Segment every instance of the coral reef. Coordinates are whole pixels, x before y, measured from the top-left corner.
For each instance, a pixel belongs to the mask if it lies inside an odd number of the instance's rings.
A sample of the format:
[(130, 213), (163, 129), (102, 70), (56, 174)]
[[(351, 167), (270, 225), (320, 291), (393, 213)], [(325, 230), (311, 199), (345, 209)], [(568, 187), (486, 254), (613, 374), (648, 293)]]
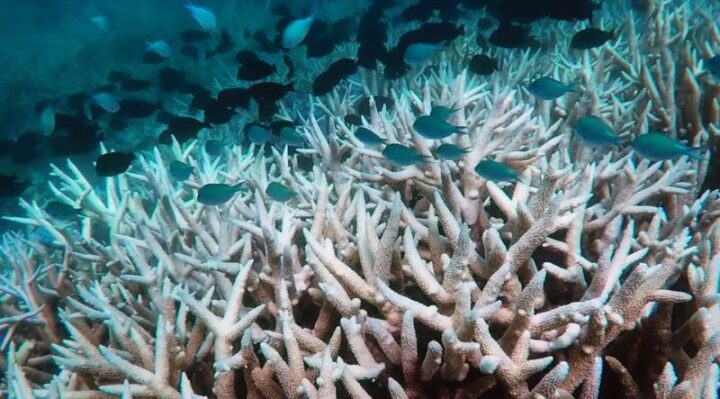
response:
[[(447, 140), (472, 149), (460, 162), (428, 162), (404, 168), (391, 167), (378, 149), (361, 145), (342, 120), (359, 96), (346, 85), (296, 111), (308, 148), (294, 150), (228, 146), (220, 157), (210, 157), (196, 142), (159, 148), (143, 154), (129, 172), (93, 186), (72, 162), (54, 167), (49, 184), (52, 199), (84, 209), (79, 222), (62, 222), (48, 216), (38, 201), (22, 201), (26, 215), (6, 217), (36, 232), (4, 235), (1, 261), (9, 268), (0, 285), (0, 321), (4, 394), (14, 398), (327, 398), (618, 398), (716, 398), (720, 356), (719, 294), (720, 264), (720, 192), (701, 189), (709, 161), (684, 158), (665, 162), (644, 161), (628, 148), (605, 150), (583, 148), (572, 135), (573, 121), (586, 114), (602, 115), (621, 136), (634, 136), (652, 128), (701, 146), (710, 144), (719, 120), (715, 98), (703, 98), (703, 86), (712, 85), (700, 72), (699, 60), (720, 47), (720, 36), (711, 16), (687, 3), (675, 7), (661, 1), (642, 19), (628, 18), (622, 39), (577, 57), (558, 46), (549, 56), (527, 51), (502, 60), (507, 67), (487, 81), (471, 76), (459, 66), (465, 49), (460, 45), (443, 53), (436, 66), (381, 88), (379, 72), (363, 71), (357, 76), (363, 95), (380, 94), (392, 97), (395, 107), (377, 110), (372, 99), (366, 126), (394, 143), (402, 143), (429, 157), (435, 144), (413, 132), (414, 108), (426, 114), (435, 103), (456, 107), (451, 122), (467, 127), (468, 134)], [(537, 101), (519, 85), (548, 69), (564, 82), (580, 78), (585, 92), (545, 103)], [(472, 168), (488, 156), (521, 171), (523, 183), (501, 185), (479, 178)], [(245, 185), (232, 201), (220, 206), (203, 206), (194, 199), (199, 186), (219, 182)], [(297, 195), (286, 204), (270, 200), (264, 190), (268, 182), (287, 184)], [(197, 171), (190, 180), (179, 184), (169, 176), (167, 165), (173, 160), (185, 161)], [(282, 111), (287, 119), (297, 116), (288, 102)]]

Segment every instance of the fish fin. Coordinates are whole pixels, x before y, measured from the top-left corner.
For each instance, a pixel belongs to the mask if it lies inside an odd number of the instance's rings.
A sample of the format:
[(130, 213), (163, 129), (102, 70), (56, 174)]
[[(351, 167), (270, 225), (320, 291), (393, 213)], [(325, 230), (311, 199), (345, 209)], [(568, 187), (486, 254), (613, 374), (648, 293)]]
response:
[(574, 92), (577, 93), (583, 93), (584, 91), (582, 88), (582, 87), (581, 83), (577, 82), (576, 82), (569, 85), (568, 86), (568, 91)]

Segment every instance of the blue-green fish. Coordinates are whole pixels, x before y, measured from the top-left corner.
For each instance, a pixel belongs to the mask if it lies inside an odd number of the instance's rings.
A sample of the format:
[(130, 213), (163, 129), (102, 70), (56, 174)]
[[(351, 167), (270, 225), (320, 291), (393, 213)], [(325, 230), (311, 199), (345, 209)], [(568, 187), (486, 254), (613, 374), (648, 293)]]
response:
[(169, 174), (175, 179), (179, 181), (183, 181), (188, 179), (192, 175), (193, 171), (192, 167), (180, 161), (175, 160), (170, 163), (169, 168)]
[(431, 59), (434, 54), (444, 46), (442, 44), (420, 43), (413, 43), (406, 48), (403, 56), (403, 60), (406, 64), (415, 66), (424, 64)]
[(69, 220), (74, 219), (82, 214), (82, 209), (73, 207), (65, 203), (57, 201), (51, 201), (46, 204), (44, 209), (47, 214), (52, 217), (59, 220)]
[(407, 166), (429, 162), (428, 157), (422, 155), (410, 148), (399, 144), (389, 144), (382, 151), (383, 156), (390, 162), (400, 166)]
[(575, 126), (575, 131), (584, 144), (592, 147), (596, 147), (612, 145), (619, 145), (620, 139), (613, 131), (612, 127), (607, 124), (600, 118), (596, 116), (584, 116), (577, 120)]
[(444, 160), (452, 161), (456, 161), (461, 158), (471, 150), (461, 147), (457, 145), (449, 143), (444, 143), (437, 147), (434, 152), (437, 157)]
[(283, 49), (290, 49), (299, 45), (305, 38), (310, 29), (311, 26), (315, 19), (315, 14), (318, 8), (319, 0), (309, 0), (307, 8), (309, 12), (306, 17), (293, 20), (286, 26), (282, 34), (281, 42)]
[(289, 188), (283, 184), (277, 182), (273, 182), (267, 185), (266, 194), (273, 200), (280, 202), (286, 202), (293, 198), (297, 194)]
[(716, 55), (712, 57), (704, 60), (703, 62), (705, 70), (709, 72), (715, 79), (720, 79), (720, 55)]
[(359, 127), (354, 134), (356, 138), (364, 144), (369, 145), (373, 145), (384, 144), (386, 140), (382, 138), (372, 131), (364, 127)]
[(506, 182), (511, 181), (520, 182), (519, 176), (518, 172), (503, 163), (492, 160), (482, 160), (473, 168), (478, 175), (487, 180), (495, 182)]
[(653, 132), (638, 136), (631, 145), (635, 152), (645, 158), (655, 161), (671, 160), (683, 156), (687, 156), (699, 160), (703, 159), (702, 153), (705, 148), (701, 147), (689, 147), (661, 133)]
[(442, 139), (450, 136), (456, 133), (463, 133), (463, 127), (455, 126), (437, 117), (430, 115), (422, 116), (417, 118), (413, 125), (414, 130), (424, 137), (430, 139)]
[(232, 186), (230, 185), (219, 183), (213, 183), (204, 185), (198, 190), (197, 201), (205, 205), (221, 205), (228, 201), (234, 196), (236, 192), (240, 190), (241, 183)]
[(305, 143), (304, 137), (297, 132), (293, 127), (286, 126), (281, 128), (279, 134), (281, 143), (288, 146), (293, 147), (302, 147)]
[(549, 77), (542, 77), (532, 82), (528, 87), (530, 92), (535, 96), (543, 100), (552, 100), (560, 97), (569, 92), (580, 92), (576, 84), (566, 84), (564, 83)]
[(206, 153), (211, 156), (216, 157), (222, 154), (224, 147), (224, 143), (219, 140), (210, 139), (206, 141), (204, 148)]
[(442, 106), (433, 106), (430, 113), (430, 116), (446, 121), (451, 115), (459, 110), (459, 109)]
[(263, 125), (256, 123), (252, 123), (245, 126), (245, 134), (248, 141), (255, 144), (264, 144), (270, 140), (272, 136), (270, 129)]

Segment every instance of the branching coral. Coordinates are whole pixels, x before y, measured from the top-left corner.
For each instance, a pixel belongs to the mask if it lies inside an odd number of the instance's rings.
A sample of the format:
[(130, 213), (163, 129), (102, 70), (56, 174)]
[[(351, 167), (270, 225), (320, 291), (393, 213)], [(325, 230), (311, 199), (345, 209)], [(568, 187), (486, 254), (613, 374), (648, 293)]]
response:
[[(605, 116), (621, 134), (635, 136), (651, 125), (703, 145), (715, 129), (717, 113), (701, 121), (695, 54), (687, 51), (681, 63), (672, 63), (681, 37), (720, 42), (688, 28), (687, 19), (703, 20), (703, 12), (662, 4), (652, 11), (641, 43), (631, 21), (623, 40), (572, 61), (567, 56), (552, 66), (556, 77), (581, 76), (586, 92), (546, 104), (506, 85), (534, 76), (540, 55), (521, 54), (522, 63), (484, 84), (455, 67), (459, 53), (448, 50), (436, 71), (402, 81), (382, 94), (370, 89), (376, 72), (363, 73), (362, 91), (393, 96), (395, 108), (378, 110), (373, 100), (365, 126), (429, 156), (434, 144), (413, 132), (414, 108), (427, 113), (434, 103), (458, 107), (451, 120), (469, 131), (456, 141), (471, 150), (459, 163), (438, 161), (400, 169), (390, 165), (377, 149), (362, 147), (338, 113), (351, 107), (352, 91), (312, 101), (309, 113), (299, 115), (309, 148), (296, 151), (274, 149), (267, 157), (255, 148), (229, 147), (215, 160), (191, 143), (147, 152), (129, 172), (93, 187), (73, 163), (55, 168), (50, 188), (55, 199), (85, 209), (80, 222), (64, 224), (48, 216), (37, 202), (22, 202), (26, 216), (8, 218), (47, 233), (53, 245), (14, 235), (5, 236), (2, 260), (12, 268), (1, 291), (5, 389), (11, 397), (69, 398), (144, 397), (173, 398), (477, 398), (605, 397), (710, 398), (717, 394), (719, 370), (720, 193), (699, 190), (706, 163), (688, 159), (651, 163), (626, 150), (603, 153), (583, 147), (571, 137), (574, 119), (589, 112)], [(520, 170), (524, 183), (502, 185), (481, 179), (472, 168), (488, 156)], [(244, 189), (228, 204), (206, 207), (195, 201), (195, 191), (205, 183), (244, 183)], [(176, 183), (167, 173), (168, 162), (177, 159), (192, 165), (197, 173), (188, 182)], [(264, 192), (268, 182), (283, 182), (297, 194), (289, 203), (275, 202)], [(653, 59), (645, 49), (658, 49), (661, 58)]]

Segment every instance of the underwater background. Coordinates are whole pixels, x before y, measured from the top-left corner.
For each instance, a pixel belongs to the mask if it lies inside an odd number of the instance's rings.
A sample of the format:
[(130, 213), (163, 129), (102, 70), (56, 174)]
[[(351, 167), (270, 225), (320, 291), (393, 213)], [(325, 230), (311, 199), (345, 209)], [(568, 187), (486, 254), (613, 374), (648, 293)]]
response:
[(0, 397), (54, 399), (491, 398), (717, 398), (720, 391), (720, 69), (720, 1), (714, 0), (437, 0), (5, 0), (0, 7)]

